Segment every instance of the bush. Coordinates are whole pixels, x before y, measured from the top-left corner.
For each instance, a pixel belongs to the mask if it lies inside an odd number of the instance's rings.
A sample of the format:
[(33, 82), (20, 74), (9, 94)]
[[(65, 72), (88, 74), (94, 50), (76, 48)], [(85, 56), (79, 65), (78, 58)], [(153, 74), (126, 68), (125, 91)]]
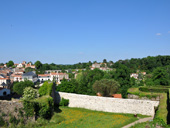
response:
[(20, 95), (22, 95), (25, 88), (28, 87), (33, 87), (34, 85), (32, 81), (26, 80), (24, 81), (14, 83), (13, 87), (13, 91)]
[(48, 83), (48, 81), (44, 82), (44, 84), (40, 87), (39, 92), (40, 96), (49, 95), (51, 95), (52, 91), (52, 89), (53, 83)]
[(26, 100), (30, 100), (38, 97), (38, 91), (37, 90), (32, 88), (33, 87), (28, 87), (24, 89), (23, 95), (23, 99)]
[(53, 98), (49, 96), (44, 96), (39, 98), (38, 98), (34, 100), (28, 101), (29, 100), (24, 100), (24, 108), (26, 116), (29, 117), (34, 116), (34, 114), (37, 116), (39, 116), (46, 119), (52, 118), (50, 117), (53, 115), (54, 107)]
[(5, 122), (1, 116), (0, 117), (0, 126), (4, 126), (5, 124)]
[(162, 88), (158, 87), (160, 88), (148, 87), (140, 87), (139, 90), (145, 92), (152, 92), (163, 93), (167, 93), (168, 91), (168, 89), (164, 88)]
[(59, 104), (61, 106), (68, 106), (69, 102), (69, 99), (66, 99), (62, 98)]

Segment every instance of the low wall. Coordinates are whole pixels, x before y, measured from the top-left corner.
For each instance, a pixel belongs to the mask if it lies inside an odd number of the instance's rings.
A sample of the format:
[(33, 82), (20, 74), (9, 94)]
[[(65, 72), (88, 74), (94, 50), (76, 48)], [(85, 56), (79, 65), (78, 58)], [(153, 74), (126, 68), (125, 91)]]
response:
[(10, 119), (9, 118), (9, 116), (10, 114), (16, 117), (18, 117), (19, 112), (20, 111), (18, 110), (23, 108), (23, 106), (21, 102), (13, 101), (0, 100), (0, 112), (4, 114), (6, 116), (2, 117), (6, 120)]
[(65, 98), (65, 99), (69, 99), (69, 107), (75, 107), (84, 108), (92, 110), (102, 111), (107, 112), (122, 113), (139, 114), (145, 115), (154, 116), (155, 112), (155, 109), (153, 109), (159, 105), (159, 101), (140, 100), (130, 99), (126, 99), (112, 98), (104, 97), (92, 96), (76, 94), (71, 93), (57, 92), (59, 96)]

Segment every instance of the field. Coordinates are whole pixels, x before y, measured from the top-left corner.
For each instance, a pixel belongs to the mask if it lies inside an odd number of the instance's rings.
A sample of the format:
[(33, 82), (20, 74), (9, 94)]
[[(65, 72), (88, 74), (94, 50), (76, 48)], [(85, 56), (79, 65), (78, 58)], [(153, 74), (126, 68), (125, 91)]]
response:
[[(93, 111), (85, 109), (76, 108), (60, 107), (61, 111), (60, 113), (55, 113), (51, 120), (47, 122), (40, 120), (39, 123), (41, 122), (42, 123), (41, 126), (37, 124), (31, 126), (32, 127), (51, 128), (90, 128), (90, 127), (97, 128), (119, 128), (137, 120), (139, 119), (133, 116), (135, 115), (129, 114), (117, 114), (113, 113), (101, 112)], [(138, 117), (140, 117), (142, 118), (146, 116), (138, 115)], [(30, 126), (30, 125), (28, 126), (29, 128)]]

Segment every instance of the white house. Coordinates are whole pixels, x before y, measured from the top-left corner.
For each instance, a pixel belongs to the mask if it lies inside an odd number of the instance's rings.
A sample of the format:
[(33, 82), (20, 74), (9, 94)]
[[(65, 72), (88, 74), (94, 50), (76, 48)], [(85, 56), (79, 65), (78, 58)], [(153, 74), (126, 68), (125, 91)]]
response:
[(49, 81), (47, 80), (52, 80), (51, 77), (51, 75), (49, 74), (38, 74), (38, 78), (40, 82)]
[(38, 79), (36, 73), (34, 71), (30, 71), (32, 72), (29, 72), (22, 74), (22, 80), (24, 81), (26, 79), (31, 81), (35, 83), (35, 81), (36, 83)]
[(3, 96), (10, 95), (10, 90), (5, 88), (0, 88), (0, 96)]
[(18, 81), (18, 82), (22, 81), (22, 74), (12, 74), (10, 77), (11, 81)]
[(20, 62), (17, 66), (18, 68), (22, 68), (23, 66), (22, 62), (21, 64)]

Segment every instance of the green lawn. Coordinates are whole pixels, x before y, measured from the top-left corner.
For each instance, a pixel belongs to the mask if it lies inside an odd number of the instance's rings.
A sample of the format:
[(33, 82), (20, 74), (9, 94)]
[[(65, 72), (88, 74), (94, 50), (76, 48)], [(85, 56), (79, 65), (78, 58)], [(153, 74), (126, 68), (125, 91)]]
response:
[(50, 121), (52, 122), (45, 126), (47, 128), (56, 128), (54, 127), (61, 128), (81, 128), (92, 128), (90, 127), (97, 128), (110, 128), (112, 127), (117, 128), (121, 128), (121, 127), (134, 121), (138, 119), (133, 116), (134, 115), (128, 114), (123, 114), (107, 113), (103, 112), (91, 111), (86, 109), (72, 108), (65, 107), (61, 107), (62, 112), (60, 113), (56, 113), (52, 119), (56, 120), (55, 117), (59, 115), (59, 116), (64, 118), (64, 121), (60, 122), (59, 124), (55, 124), (55, 121)]
[[(41, 119), (38, 120), (37, 123), (31, 124), (29, 124), (26, 126), (23, 127), (29, 127), (35, 128), (33, 127), (46, 128), (119, 128), (137, 120), (139, 119), (133, 116), (135, 115), (131, 114), (120, 114), (104, 112), (93, 111), (85, 109), (78, 108), (60, 107), (61, 111), (60, 113), (55, 113), (53, 117), (52, 117), (50, 121), (45, 120)], [(142, 118), (147, 116), (138, 115), (138, 117)]]

